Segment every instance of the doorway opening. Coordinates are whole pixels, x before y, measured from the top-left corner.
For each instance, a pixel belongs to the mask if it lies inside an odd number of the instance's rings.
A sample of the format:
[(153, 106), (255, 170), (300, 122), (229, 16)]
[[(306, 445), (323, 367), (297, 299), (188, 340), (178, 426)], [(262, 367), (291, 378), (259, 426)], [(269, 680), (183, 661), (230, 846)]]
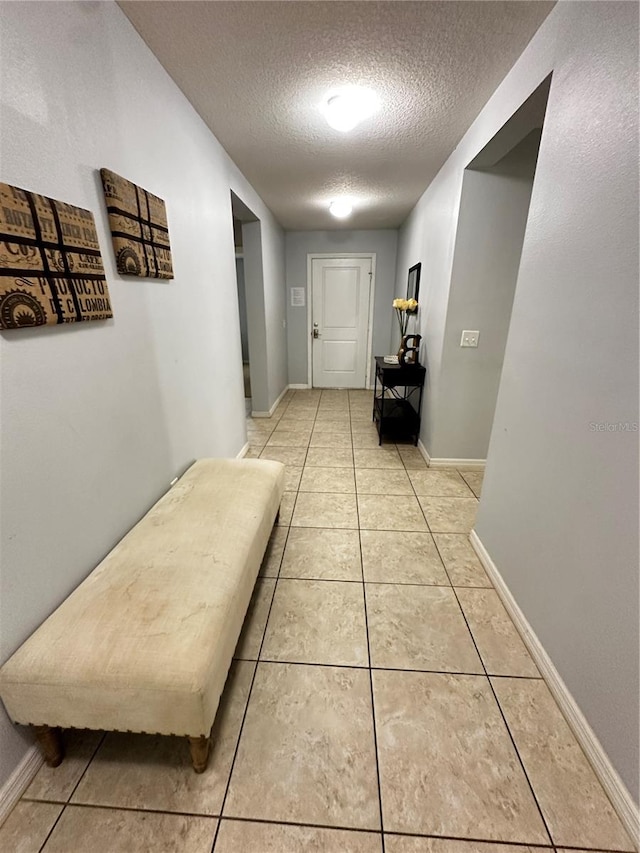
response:
[(252, 406), (252, 400), (250, 374), (250, 365), (247, 312), (246, 295), (244, 273), (244, 261), (242, 237), (242, 224), (234, 215), (233, 222), (236, 274), (240, 328), (243, 374), (243, 379), (245, 406), (245, 413), (249, 416)]
[(466, 168), (464, 172), (443, 348), (441, 387), (442, 418), (436, 441), (436, 457), (482, 463), (487, 456), (511, 317), (551, 79), (549, 75)]
[(242, 370), (246, 412), (260, 415), (269, 409), (268, 398), (267, 345), (263, 272), (261, 224), (258, 218), (251, 210), (235, 193), (231, 192), (231, 204), (234, 236), (242, 360)]
[(240, 318), (240, 344), (242, 351), (242, 380), (244, 387), (244, 406), (247, 416), (251, 411), (251, 379), (249, 349), (249, 330), (247, 318), (247, 297), (244, 280), (244, 256), (242, 242), (242, 223), (234, 215), (233, 220), (233, 241), (236, 254), (236, 282), (238, 289), (238, 310)]
[(315, 388), (343, 388), (360, 389), (369, 387), (369, 377), (372, 354), (372, 336), (375, 289), (375, 253), (345, 253), (341, 254), (308, 254), (308, 275), (307, 292), (309, 348), (308, 353), (308, 384)]

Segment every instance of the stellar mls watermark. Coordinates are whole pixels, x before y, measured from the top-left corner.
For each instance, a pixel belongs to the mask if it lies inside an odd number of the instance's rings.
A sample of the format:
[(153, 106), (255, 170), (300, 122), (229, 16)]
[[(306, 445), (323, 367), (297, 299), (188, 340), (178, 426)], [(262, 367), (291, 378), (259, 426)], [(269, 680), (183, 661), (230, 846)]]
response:
[(637, 422), (622, 421), (612, 422), (592, 422), (589, 423), (589, 430), (593, 432), (632, 432), (637, 433), (639, 430), (639, 423)]

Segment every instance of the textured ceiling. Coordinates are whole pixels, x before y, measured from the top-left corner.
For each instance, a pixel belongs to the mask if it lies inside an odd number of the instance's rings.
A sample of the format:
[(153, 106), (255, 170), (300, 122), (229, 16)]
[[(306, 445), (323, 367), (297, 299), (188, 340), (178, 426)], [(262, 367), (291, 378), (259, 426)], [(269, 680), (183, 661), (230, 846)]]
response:
[[(123, 1), (119, 4), (137, 30), (284, 227), (288, 229), (377, 228), (398, 227), (552, 8), (553, 2), (450, 2), (343, 2), (339, 0), (235, 2), (192, 2), (188, 0), (145, 2)], [(382, 102), (382, 110), (346, 135), (329, 127), (319, 109), (324, 94), (333, 87), (355, 83), (375, 88)], [(348, 220), (338, 221), (328, 214), (327, 203), (337, 194), (348, 194), (354, 199), (354, 213)]]

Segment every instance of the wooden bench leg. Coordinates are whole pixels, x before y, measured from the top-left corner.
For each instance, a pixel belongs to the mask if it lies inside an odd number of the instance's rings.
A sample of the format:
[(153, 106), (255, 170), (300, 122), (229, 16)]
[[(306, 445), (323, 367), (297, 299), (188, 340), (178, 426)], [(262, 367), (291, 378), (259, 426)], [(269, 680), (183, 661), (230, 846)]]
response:
[(56, 767), (60, 765), (64, 757), (64, 751), (60, 729), (44, 725), (32, 727), (46, 763), (50, 767)]
[(209, 754), (210, 741), (210, 737), (189, 737), (189, 746), (193, 768), (196, 773), (203, 773), (207, 766)]

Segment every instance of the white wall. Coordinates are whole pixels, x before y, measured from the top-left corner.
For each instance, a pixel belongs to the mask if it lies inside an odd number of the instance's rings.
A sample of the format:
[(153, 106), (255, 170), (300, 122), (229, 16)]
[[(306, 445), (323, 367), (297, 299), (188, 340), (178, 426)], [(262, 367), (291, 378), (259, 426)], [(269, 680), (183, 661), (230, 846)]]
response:
[[(373, 327), (373, 356), (389, 354), (391, 343), (392, 301), (395, 295), (395, 277), (397, 242), (398, 231), (388, 230), (287, 232), (285, 241), (286, 247), (286, 267), (289, 379), (290, 384), (305, 384), (308, 380), (308, 357), (309, 335), (307, 325), (307, 307), (291, 307), (290, 287), (307, 287), (307, 255), (313, 253), (376, 253), (376, 284)], [(398, 295), (406, 295), (406, 272), (404, 288)], [(393, 340), (397, 351), (397, 340)]]
[(592, 430), (591, 423), (638, 422), (638, 123), (637, 102), (638, 6), (631, 3), (567, 3), (559, 2), (416, 206), (399, 237), (399, 269), (421, 260), (427, 308), (422, 317), (430, 372), (423, 437), (428, 448), (437, 425), (441, 358), (463, 172), (467, 164), (552, 70), (553, 74), (493, 428), (477, 532), (634, 797), (638, 798), (638, 646), (638, 434)]
[[(463, 181), (443, 349), (438, 425), (430, 452), (435, 458), (486, 459), (494, 415), (531, 194), (540, 134), (538, 130), (527, 137), (493, 167), (482, 171), (466, 169)], [(466, 329), (480, 331), (479, 346), (475, 348), (461, 348), (461, 332)]]
[[(265, 300), (270, 305), (269, 323), (279, 311), (284, 318), (284, 236), (277, 223), (117, 7), (111, 3), (4, 3), (2, 9), (1, 180), (90, 209), (94, 212), (114, 310), (113, 321), (1, 333), (0, 338), (1, 390), (1, 478), (2, 562), (0, 572), (0, 657), (4, 660), (76, 586), (192, 460), (207, 456), (234, 456), (245, 442), (243, 387), (230, 194), (230, 188), (261, 218)], [(176, 279), (170, 282), (122, 278), (116, 274), (98, 172), (105, 165), (166, 199)], [(25, 753), (29, 736), (14, 730), (0, 712), (0, 785)], [(286, 342), (281, 322), (269, 331), (272, 395), (286, 383)]]

